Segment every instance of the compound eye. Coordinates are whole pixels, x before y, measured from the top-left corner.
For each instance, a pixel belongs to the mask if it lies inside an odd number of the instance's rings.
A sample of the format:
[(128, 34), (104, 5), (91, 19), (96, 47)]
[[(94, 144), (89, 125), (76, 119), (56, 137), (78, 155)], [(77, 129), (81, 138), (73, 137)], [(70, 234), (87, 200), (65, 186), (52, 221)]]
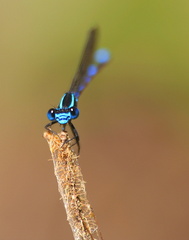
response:
[(79, 110), (77, 108), (73, 107), (74, 108), (70, 108), (70, 112), (73, 119), (77, 118), (79, 115)]
[(53, 109), (51, 109), (47, 112), (47, 116), (50, 121), (56, 120), (55, 119), (55, 109), (51, 108)]

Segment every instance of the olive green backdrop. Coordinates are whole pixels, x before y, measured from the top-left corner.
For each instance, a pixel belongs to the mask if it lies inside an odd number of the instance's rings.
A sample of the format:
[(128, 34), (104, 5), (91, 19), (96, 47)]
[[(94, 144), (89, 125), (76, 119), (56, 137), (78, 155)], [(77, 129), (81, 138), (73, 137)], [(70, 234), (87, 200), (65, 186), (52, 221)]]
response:
[(97, 216), (98, 222), (105, 240), (189, 240), (188, 220), (189, 216), (189, 195), (188, 191), (189, 175), (189, 69), (188, 65), (189, 53), (189, 2), (182, 0), (168, 0), (140, 1), (120, 0), (116, 1), (106, 0), (73, 0), (69, 1), (61, 0), (47, 1), (37, 0), (0, 0), (0, 110), (1, 114), (0, 161), (0, 240), (52, 240), (73, 239), (71, 231), (66, 219), (64, 207), (59, 198), (56, 181), (54, 176), (52, 162), (47, 160), (51, 158), (47, 144), (42, 136), (44, 125), (48, 123), (46, 113), (49, 108), (57, 105), (63, 93), (68, 90), (79, 61), (88, 30), (94, 26), (98, 26), (100, 30), (98, 46), (110, 49), (113, 59), (90, 84), (83, 93), (79, 102), (80, 116), (74, 123), (80, 135), (81, 141), (81, 155), (80, 162), (87, 185), (88, 196)]

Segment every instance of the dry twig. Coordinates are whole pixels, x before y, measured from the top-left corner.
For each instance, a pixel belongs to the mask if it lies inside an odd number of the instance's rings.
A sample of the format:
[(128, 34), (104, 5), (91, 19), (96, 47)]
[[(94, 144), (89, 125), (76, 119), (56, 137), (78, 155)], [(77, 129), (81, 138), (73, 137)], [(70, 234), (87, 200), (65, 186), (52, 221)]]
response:
[(82, 175), (78, 160), (79, 156), (78, 156), (72, 151), (70, 146), (70, 142), (64, 143), (69, 138), (67, 133), (63, 131), (57, 135), (47, 131), (43, 134), (48, 143), (50, 148), (54, 165), (54, 172), (57, 179), (58, 189), (61, 195), (62, 200), (63, 200), (67, 215), (67, 219), (71, 227), (73, 234), (75, 240), (102, 240), (102, 238), (98, 228), (93, 210), (91, 207), (86, 195), (85, 183)]

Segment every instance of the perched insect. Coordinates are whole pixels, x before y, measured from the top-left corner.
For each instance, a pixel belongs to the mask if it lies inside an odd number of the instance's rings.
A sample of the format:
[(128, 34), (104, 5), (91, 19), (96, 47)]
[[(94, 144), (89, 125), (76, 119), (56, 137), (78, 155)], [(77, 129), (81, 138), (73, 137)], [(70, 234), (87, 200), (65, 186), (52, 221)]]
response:
[(110, 58), (110, 54), (108, 50), (104, 49), (100, 49), (95, 52), (95, 46), (97, 38), (97, 29), (95, 28), (90, 30), (88, 38), (84, 50), (79, 67), (74, 77), (69, 91), (65, 93), (61, 99), (59, 104), (57, 108), (52, 108), (48, 111), (47, 116), (50, 121), (52, 121), (45, 126), (46, 129), (53, 132), (51, 129), (51, 126), (56, 123), (62, 124), (62, 130), (65, 130), (66, 124), (68, 123), (71, 129), (74, 136), (71, 140), (75, 139), (78, 146), (78, 154), (80, 150), (79, 137), (78, 133), (76, 129), (71, 121), (72, 119), (76, 119), (79, 115), (79, 111), (77, 107), (78, 98), (86, 86), (97, 73), (98, 73), (102, 66), (103, 66), (108, 62)]

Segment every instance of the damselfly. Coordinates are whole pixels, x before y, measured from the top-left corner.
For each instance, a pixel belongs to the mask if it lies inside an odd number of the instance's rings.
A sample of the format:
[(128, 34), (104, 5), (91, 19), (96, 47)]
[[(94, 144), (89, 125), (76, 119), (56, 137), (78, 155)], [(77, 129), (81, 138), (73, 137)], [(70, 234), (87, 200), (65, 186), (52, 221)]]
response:
[(104, 49), (100, 49), (95, 52), (95, 48), (97, 37), (97, 29), (95, 28), (90, 30), (89, 34), (79, 66), (77, 71), (74, 77), (69, 91), (65, 93), (61, 99), (59, 104), (57, 108), (52, 108), (48, 111), (47, 116), (50, 121), (52, 121), (45, 126), (46, 129), (53, 132), (51, 129), (51, 126), (56, 123), (62, 124), (62, 130), (64, 131), (67, 124), (69, 124), (70, 127), (74, 136), (73, 139), (75, 139), (78, 146), (78, 153), (80, 150), (79, 137), (78, 133), (76, 129), (71, 121), (79, 116), (79, 110), (77, 106), (78, 99), (82, 92), (90, 81), (109, 60), (110, 58), (110, 54), (108, 50)]

